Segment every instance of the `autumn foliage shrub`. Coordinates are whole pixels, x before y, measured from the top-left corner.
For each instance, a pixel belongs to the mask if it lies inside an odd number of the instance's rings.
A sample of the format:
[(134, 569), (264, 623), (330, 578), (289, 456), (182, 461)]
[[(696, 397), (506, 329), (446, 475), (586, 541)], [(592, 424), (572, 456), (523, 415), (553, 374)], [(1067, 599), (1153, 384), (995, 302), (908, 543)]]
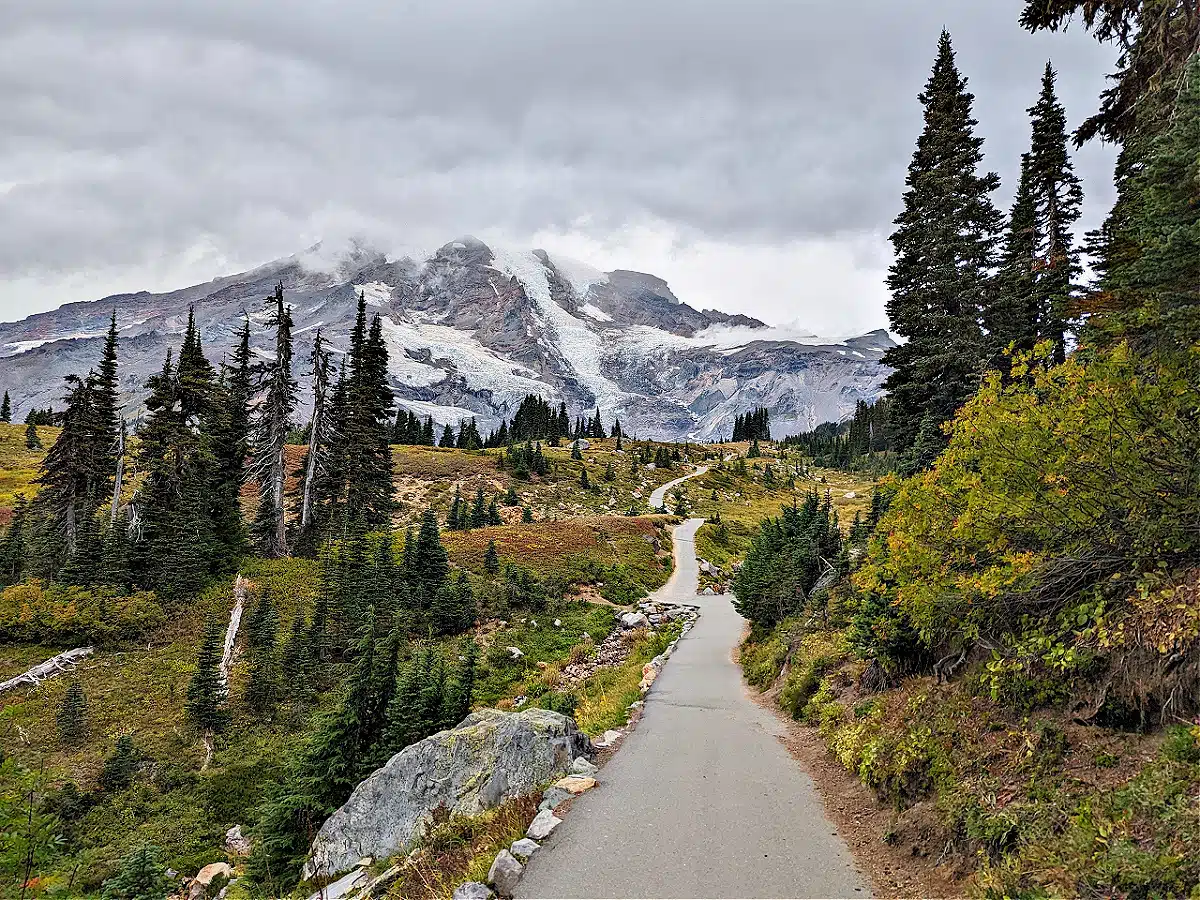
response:
[(0, 595), (0, 640), (57, 645), (93, 643), (102, 644), (136, 640), (166, 621), (165, 613), (152, 592), (143, 591), (124, 596), (111, 586), (83, 587), (52, 584), (35, 579), (6, 588)]
[[(1187, 367), (1138, 361), (1121, 345), (1102, 355), (1079, 354), (1052, 368), (1036, 356), (1019, 357), (1007, 378), (993, 372), (949, 426), (950, 444), (931, 469), (903, 482), (854, 580), (864, 603), (854, 627), (854, 641), (864, 654), (897, 666), (906, 654), (925, 652), (934, 660), (958, 657), (980, 647), (992, 656), (990, 688), (997, 697), (1024, 679), (1036, 690), (1049, 681), (1096, 677), (1106, 658), (1137, 659), (1141, 667), (1180, 653), (1195, 659), (1198, 624), (1179, 608), (1177, 626), (1156, 643), (1135, 640), (1122, 623), (1143, 614), (1149, 597), (1178, 588), (1162, 582), (1194, 563), (1200, 553), (1200, 390)], [(1127, 684), (1133, 706), (1152, 700), (1149, 677), (1145, 692)], [(1197, 698), (1195, 683), (1173, 696)]]

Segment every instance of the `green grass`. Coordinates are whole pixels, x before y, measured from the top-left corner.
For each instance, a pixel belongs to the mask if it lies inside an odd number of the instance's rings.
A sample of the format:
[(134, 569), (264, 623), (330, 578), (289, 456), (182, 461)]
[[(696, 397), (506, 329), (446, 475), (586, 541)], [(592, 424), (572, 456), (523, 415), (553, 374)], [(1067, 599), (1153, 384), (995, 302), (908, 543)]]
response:
[[(33, 500), (37, 487), (35, 483), (45, 450), (28, 450), (25, 445), (26, 425), (20, 424), (0, 423), (0, 524), (7, 524), (11, 517), (11, 512), (19, 497), (23, 496), (28, 500)], [(61, 429), (46, 426), (38, 426), (38, 434), (44, 448), (50, 448)]]
[(616, 602), (630, 602), (661, 586), (669, 577), (670, 541), (667, 529), (668, 520), (662, 517), (614, 517), (608, 516), (490, 527), (463, 532), (447, 532), (442, 536), (453, 563), (478, 575), (484, 573), (484, 559), (489, 543), (494, 541), (502, 565), (512, 563), (528, 569), (541, 578), (553, 578), (566, 587), (604, 583), (602, 594)]
[[(505, 698), (511, 698), (530, 691), (532, 683), (540, 678), (542, 670), (537, 663), (558, 664), (566, 661), (575, 647), (585, 641), (583, 634), (588, 633), (597, 644), (613, 629), (617, 617), (611, 608), (579, 601), (566, 601), (549, 605), (544, 612), (517, 612), (513, 621), (487, 635), (489, 647), (477, 678), (475, 699), (478, 705), (490, 706)], [(510, 646), (518, 648), (525, 655), (514, 660), (508, 650)], [(555, 618), (562, 622), (561, 627), (554, 627)]]

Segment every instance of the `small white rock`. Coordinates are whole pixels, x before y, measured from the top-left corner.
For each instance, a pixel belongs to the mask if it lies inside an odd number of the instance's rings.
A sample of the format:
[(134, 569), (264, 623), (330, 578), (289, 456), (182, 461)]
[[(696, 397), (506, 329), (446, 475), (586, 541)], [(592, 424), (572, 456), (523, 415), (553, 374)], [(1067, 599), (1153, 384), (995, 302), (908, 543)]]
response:
[(524, 656), (524, 653), (518, 648), (514, 646), (507, 647), (507, 649), (512, 659), (518, 659)]
[(598, 767), (583, 757), (578, 757), (573, 762), (571, 769), (572, 774), (587, 776), (594, 776), (598, 771)]
[(492, 891), (484, 884), (477, 882), (467, 882), (457, 887), (454, 892), (452, 900), (488, 900), (493, 897)]
[(538, 813), (527, 830), (526, 837), (535, 841), (543, 841), (561, 824), (562, 820), (553, 814), (551, 810), (547, 809)]
[(514, 857), (522, 861), (528, 860), (540, 847), (538, 843), (528, 838), (522, 838), (512, 844), (510, 851)]

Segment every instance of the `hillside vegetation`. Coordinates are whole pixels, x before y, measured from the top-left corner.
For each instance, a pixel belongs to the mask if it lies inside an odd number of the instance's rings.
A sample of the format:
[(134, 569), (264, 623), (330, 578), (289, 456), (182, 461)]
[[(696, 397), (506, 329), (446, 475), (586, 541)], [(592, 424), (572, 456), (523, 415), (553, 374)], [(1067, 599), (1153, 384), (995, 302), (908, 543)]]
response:
[(788, 713), (818, 730), (833, 756), (896, 811), (880, 841), (911, 847), (960, 881), (963, 892), (989, 896), (1178, 897), (1200, 892), (1200, 495), (1200, 296), (1197, 292), (1200, 61), (1192, 41), (1200, 16), (1175, 4), (1029, 3), (1023, 21), (1031, 29), (1063, 27), (1076, 12), (1104, 41), (1121, 33), (1130, 40), (1101, 114), (1083, 129), (1121, 142), (1116, 207), (1087, 247), (1097, 274), (1091, 285), (1079, 283), (1081, 251), (1070, 232), (1082, 201), (1051, 66), (1031, 114), (1032, 140), (1007, 226), (990, 203), (996, 177), (981, 170), (981, 144), (948, 34), (944, 35), (924, 94), (925, 125), (909, 170), (904, 212), (897, 221), (889, 314), (908, 342), (888, 354), (895, 371), (883, 420), (861, 408), (847, 428), (826, 428), (787, 444), (864, 471), (887, 466), (900, 472), (876, 483), (869, 517), (844, 541), (828, 527), (828, 505), (817, 502), (758, 529), (734, 586), (740, 607), (754, 622), (741, 656), (746, 677)]

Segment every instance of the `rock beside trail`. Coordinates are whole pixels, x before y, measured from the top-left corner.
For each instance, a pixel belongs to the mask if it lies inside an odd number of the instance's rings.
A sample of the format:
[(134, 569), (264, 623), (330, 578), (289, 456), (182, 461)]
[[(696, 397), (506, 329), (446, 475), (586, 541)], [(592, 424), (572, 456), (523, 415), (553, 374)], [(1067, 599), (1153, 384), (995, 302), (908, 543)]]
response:
[(549, 810), (543, 810), (537, 814), (527, 830), (526, 837), (535, 841), (541, 841), (546, 839), (562, 821)]
[(490, 900), (493, 896), (491, 889), (486, 885), (479, 882), (467, 882), (457, 887), (453, 893), (452, 900)]
[(526, 795), (566, 774), (575, 758), (589, 753), (591, 743), (571, 719), (549, 710), (530, 709), (515, 713), (486, 708), (469, 716), (458, 726), (431, 736), (398, 753), (357, 787), (348, 801), (327, 820), (318, 833), (302, 874), (305, 879), (336, 874), (353, 868), (364, 855), (383, 859), (402, 851), (423, 834), (436, 808), (443, 806), (451, 813), (473, 816), (513, 798)]
[(540, 847), (538, 843), (528, 838), (522, 838), (512, 844), (510, 851), (514, 857), (522, 861), (528, 860)]
[(584, 757), (579, 757), (572, 763), (571, 770), (571, 774), (586, 776), (594, 776), (599, 770), (597, 766)]
[(507, 850), (501, 850), (497, 855), (488, 873), (488, 882), (496, 891), (499, 896), (504, 898), (512, 897), (523, 873), (523, 865)]
[(547, 810), (553, 810), (559, 805), (572, 796), (569, 792), (553, 786), (543, 792), (542, 799), (539, 805), (539, 812)]
[(620, 615), (620, 623), (623, 628), (631, 629), (634, 628), (645, 627), (649, 625), (649, 620), (646, 615), (640, 612), (628, 612)]
[(572, 775), (564, 778), (555, 783), (554, 787), (558, 789), (563, 790), (573, 796), (578, 796), (597, 786), (597, 781), (595, 778), (576, 775)]

